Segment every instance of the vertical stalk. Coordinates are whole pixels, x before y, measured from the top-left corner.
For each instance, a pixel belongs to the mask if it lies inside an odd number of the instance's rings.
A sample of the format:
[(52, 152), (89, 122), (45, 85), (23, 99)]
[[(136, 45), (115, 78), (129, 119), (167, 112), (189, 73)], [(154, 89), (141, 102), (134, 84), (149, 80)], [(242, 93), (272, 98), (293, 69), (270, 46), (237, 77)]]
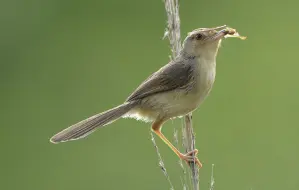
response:
[[(172, 53), (172, 59), (174, 59), (179, 53), (181, 49), (180, 25), (179, 10), (179, 5), (178, 0), (164, 0), (166, 13), (167, 13), (167, 28), (165, 32), (164, 37), (168, 37), (168, 38), (170, 42)], [(193, 130), (192, 121), (192, 114), (190, 113), (184, 117), (183, 134), (183, 136), (184, 142), (183, 142), (186, 153), (195, 149), (195, 138)], [(191, 174), (193, 190), (199, 190), (199, 180), (198, 169), (195, 163), (190, 163)]]

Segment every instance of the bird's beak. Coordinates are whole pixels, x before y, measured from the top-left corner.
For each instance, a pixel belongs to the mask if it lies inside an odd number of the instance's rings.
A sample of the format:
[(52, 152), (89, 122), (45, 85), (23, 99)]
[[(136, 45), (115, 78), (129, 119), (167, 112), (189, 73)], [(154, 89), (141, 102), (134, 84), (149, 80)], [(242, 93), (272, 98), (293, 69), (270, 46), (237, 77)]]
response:
[(221, 38), (225, 37), (225, 35), (229, 34), (229, 32), (227, 29), (223, 29), (219, 31), (215, 33), (216, 34), (211, 37), (213, 41), (214, 39), (215, 41), (218, 40), (223, 39)]
[(214, 40), (219, 40), (223, 38), (232, 37), (240, 38), (240, 39), (244, 40), (247, 38), (244, 36), (240, 36), (238, 32), (235, 29), (226, 27), (225, 28), (215, 33), (214, 37), (213, 35), (212, 38)]
[[(207, 39), (214, 41), (222, 39), (225, 35), (229, 33), (229, 31), (227, 25), (222, 25), (224, 26), (220, 26), (212, 28), (200, 28), (199, 30), (210, 33), (212, 33), (212, 35)], [(221, 31), (218, 31), (219, 30)]]

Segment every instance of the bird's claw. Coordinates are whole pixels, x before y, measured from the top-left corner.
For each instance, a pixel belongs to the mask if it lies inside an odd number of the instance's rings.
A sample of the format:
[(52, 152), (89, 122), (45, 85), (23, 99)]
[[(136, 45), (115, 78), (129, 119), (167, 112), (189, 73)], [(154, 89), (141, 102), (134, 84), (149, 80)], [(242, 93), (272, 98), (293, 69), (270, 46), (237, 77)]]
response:
[(196, 149), (193, 150), (185, 154), (181, 154), (180, 157), (181, 159), (186, 161), (188, 165), (193, 162), (194, 163), (200, 168), (202, 167), (202, 164), (196, 156), (198, 152), (198, 150)]

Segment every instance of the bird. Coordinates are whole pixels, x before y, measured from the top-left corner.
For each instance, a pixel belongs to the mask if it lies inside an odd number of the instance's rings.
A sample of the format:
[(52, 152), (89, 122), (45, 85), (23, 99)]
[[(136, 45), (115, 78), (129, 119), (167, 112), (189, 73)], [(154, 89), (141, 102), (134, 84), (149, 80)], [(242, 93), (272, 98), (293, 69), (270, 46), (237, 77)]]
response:
[(185, 154), (181, 153), (164, 135), (161, 130), (164, 123), (169, 120), (175, 118), (182, 117), (194, 111), (199, 107), (209, 94), (215, 81), (216, 71), (216, 58), (222, 39), (237, 32), (233, 29), (230, 29), (225, 25), (212, 28), (199, 28), (189, 32), (183, 42), (181, 50), (176, 57), (167, 64), (152, 74), (137, 87), (135, 91), (120, 105), (108, 110), (90, 117), (71, 126), (54, 135), (49, 141), (56, 144), (62, 142), (81, 139), (92, 133), (96, 130), (113, 122), (120, 118), (132, 118), (151, 123), (151, 130), (166, 143), (177, 156), (188, 163), (195, 162), (200, 169), (203, 165), (196, 156), (198, 150), (196, 149)]

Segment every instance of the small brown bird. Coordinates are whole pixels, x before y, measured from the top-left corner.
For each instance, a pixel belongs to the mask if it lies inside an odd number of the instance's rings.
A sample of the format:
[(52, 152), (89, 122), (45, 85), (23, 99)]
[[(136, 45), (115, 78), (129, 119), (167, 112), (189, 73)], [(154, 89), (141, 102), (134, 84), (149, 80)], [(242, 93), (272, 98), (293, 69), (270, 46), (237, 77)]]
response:
[(194, 161), (200, 168), (202, 165), (198, 159), (193, 157), (192, 154), (197, 153), (197, 149), (186, 154), (181, 153), (161, 132), (162, 124), (172, 118), (183, 116), (197, 109), (208, 95), (214, 83), (216, 71), (216, 57), (222, 39), (236, 33), (236, 31), (221, 25), (221, 27), (196, 29), (189, 33), (183, 43), (183, 48), (177, 57), (172, 61), (147, 78), (126, 100), (123, 104), (104, 112), (95, 115), (69, 127), (53, 136), (50, 141), (56, 143), (79, 139), (85, 137), (93, 132), (98, 128), (105, 126), (122, 117), (127, 117), (148, 122), (152, 122), (152, 129), (179, 157), (187, 162)]

